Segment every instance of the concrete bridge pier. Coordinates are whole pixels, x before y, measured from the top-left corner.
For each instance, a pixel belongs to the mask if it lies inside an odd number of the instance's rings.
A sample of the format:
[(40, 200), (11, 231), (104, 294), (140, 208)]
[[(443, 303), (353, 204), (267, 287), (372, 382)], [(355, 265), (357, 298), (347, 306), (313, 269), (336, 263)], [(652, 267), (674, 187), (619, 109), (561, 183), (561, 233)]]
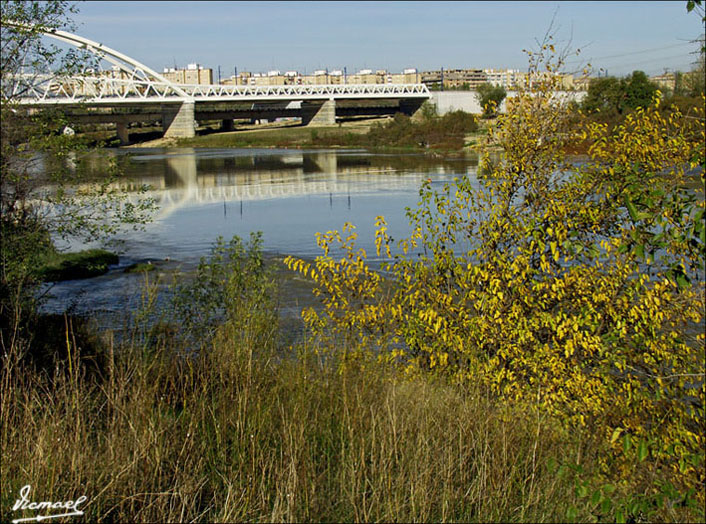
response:
[(312, 126), (335, 125), (336, 121), (336, 109), (335, 100), (332, 98), (322, 102), (302, 102), (301, 107), (302, 123), (303, 125)]
[(190, 138), (195, 136), (195, 103), (192, 101), (183, 101), (180, 105), (172, 104), (162, 104), (161, 108), (162, 116), (162, 126), (165, 138), (173, 137), (176, 138)]
[(308, 156), (313, 162), (323, 173), (330, 174), (337, 174), (337, 157), (336, 153), (313, 153)]
[(220, 130), (226, 132), (233, 131), (234, 127), (234, 123), (233, 119), (222, 119), (221, 121), (221, 125)]
[(411, 100), (400, 100), (399, 105), (400, 112), (413, 118), (417, 117), (418, 119), (422, 112), (419, 111), (425, 100), (417, 100), (413, 99)]
[(125, 145), (129, 144), (128, 122), (116, 122), (117, 134), (121, 145)]

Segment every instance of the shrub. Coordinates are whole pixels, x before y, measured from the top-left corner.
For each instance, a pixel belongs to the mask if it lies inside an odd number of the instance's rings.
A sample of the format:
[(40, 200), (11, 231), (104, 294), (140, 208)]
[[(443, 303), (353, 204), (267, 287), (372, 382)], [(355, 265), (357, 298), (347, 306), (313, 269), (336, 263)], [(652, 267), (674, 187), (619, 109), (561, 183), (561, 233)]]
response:
[(244, 338), (263, 335), (267, 338), (274, 338), (278, 324), (275, 303), (275, 286), (271, 269), (263, 262), (261, 234), (252, 233), (247, 246), (235, 235), (228, 244), (219, 236), (209, 258), (201, 259), (194, 278), (177, 286), (174, 298), (175, 313), (173, 318), (178, 319), (181, 335), (197, 346), (209, 344), (220, 325), (227, 324)]
[[(460, 384), (486, 383), (501, 398), (558, 417), (567, 428), (583, 428), (611, 449), (601, 462), (605, 476), (625, 480), (631, 477), (671, 479), (682, 489), (702, 487), (706, 388), (703, 370), (704, 336), (697, 327), (703, 322), (704, 202), (685, 189), (686, 171), (704, 165), (704, 110), (695, 118), (686, 118), (676, 109), (666, 115), (659, 110), (659, 100), (629, 115), (611, 134), (604, 124), (585, 122), (576, 127), (568, 106), (554, 95), (552, 82), (543, 82), (530, 91), (519, 92), (509, 113), (500, 117), (489, 138), (503, 147), (506, 156), (500, 161), (485, 159), (478, 189), (466, 176), (436, 193), (428, 182), (421, 187), (418, 207), (408, 212), (413, 234), (397, 243), (401, 251), (383, 274), (370, 270), (365, 251), (355, 247), (356, 234), (352, 225), (317, 236), (324, 253), (312, 265), (289, 257), (288, 266), (312, 277), (323, 300), (324, 311), (305, 310), (304, 318), (321, 341), (321, 350), (341, 353), (344, 360), (397, 362), (412, 375), (430, 369)], [(565, 145), (589, 139), (589, 160), (578, 166), (564, 157)], [(392, 258), (392, 246), (383, 217), (377, 217), (376, 252)], [(531, 56), (531, 71), (559, 68), (541, 54)], [(333, 246), (341, 247), (345, 256), (335, 261), (328, 253)], [(631, 441), (640, 452), (625, 453)]]
[(460, 149), (464, 144), (464, 138), (466, 134), (477, 131), (478, 125), (475, 116), (459, 110), (440, 116), (436, 116), (430, 112), (425, 112), (418, 123), (407, 116), (399, 113), (389, 122), (384, 125), (377, 124), (371, 128), (367, 135), (367, 141), (370, 146), (405, 147), (437, 147), (444, 146), (448, 149)]

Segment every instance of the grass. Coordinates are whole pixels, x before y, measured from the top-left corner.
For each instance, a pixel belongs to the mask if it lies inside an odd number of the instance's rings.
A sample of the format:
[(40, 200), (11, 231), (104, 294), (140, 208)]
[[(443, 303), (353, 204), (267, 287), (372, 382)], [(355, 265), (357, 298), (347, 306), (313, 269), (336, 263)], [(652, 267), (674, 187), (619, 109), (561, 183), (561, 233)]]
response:
[[(29, 343), (16, 342), (0, 360), (0, 521), (36, 517), (36, 512), (11, 510), (21, 488), (29, 483), (34, 501), (65, 501), (87, 496), (83, 509), (87, 521), (183, 522), (188, 521), (391, 521), (534, 522), (565, 521), (570, 510), (582, 521), (607, 519), (580, 491), (576, 471), (588, 479), (594, 475), (601, 444), (589, 434), (565, 433), (557, 422), (494, 396), (480, 386), (456, 386), (438, 375), (409, 375), (371, 359), (343, 363), (319, 356), (316, 340), (302, 340), (296, 347), (282, 346), (273, 308), (271, 272), (262, 269), (256, 241), (246, 249), (239, 243), (219, 243), (211, 261), (203, 261), (193, 283), (185, 284), (188, 316), (157, 324), (151, 316), (157, 298), (147, 273), (143, 309), (134, 315), (119, 342), (111, 333), (91, 334), (90, 324), (63, 317), (43, 325), (55, 358), (31, 364)], [(216, 299), (227, 309), (213, 332), (203, 336), (197, 350), (187, 344), (188, 319), (208, 318)], [(687, 520), (694, 517), (689, 508), (666, 508), (656, 519)], [(615, 493), (632, 490), (629, 478)]]
[(236, 148), (241, 147), (314, 147), (337, 145), (341, 146), (354, 144), (358, 136), (367, 132), (369, 126), (357, 124), (358, 125), (327, 126), (312, 128), (304, 126), (291, 126), (209, 134), (187, 139), (178, 139), (179, 147)]
[(286, 359), (267, 348), (248, 346), (249, 334), (224, 325), (209, 348), (197, 357), (177, 357), (164, 341), (148, 348), (136, 338), (122, 346), (107, 344), (110, 357), (102, 380), (87, 377), (78, 363), (81, 348), (65, 346), (72, 358), (49, 374), (17, 368), (3, 375), (1, 408), (2, 434), (2, 521), (27, 516), (9, 512), (20, 488), (27, 483), (40, 500), (65, 500), (87, 495), (86, 518), (92, 521), (469, 521), (553, 521), (571, 494), (570, 486), (547, 472), (547, 458), (575, 454), (574, 444), (562, 446), (550, 425), (497, 405), (482, 391), (462, 391), (442, 383), (399, 377), (393, 370), (350, 367), (340, 374), (335, 367), (322, 365), (310, 352)]
[(119, 260), (118, 255), (101, 249), (91, 249), (78, 252), (62, 253), (52, 250), (42, 258), (38, 271), (41, 278), (46, 281), (59, 281), (94, 277), (107, 273), (109, 265), (117, 264)]

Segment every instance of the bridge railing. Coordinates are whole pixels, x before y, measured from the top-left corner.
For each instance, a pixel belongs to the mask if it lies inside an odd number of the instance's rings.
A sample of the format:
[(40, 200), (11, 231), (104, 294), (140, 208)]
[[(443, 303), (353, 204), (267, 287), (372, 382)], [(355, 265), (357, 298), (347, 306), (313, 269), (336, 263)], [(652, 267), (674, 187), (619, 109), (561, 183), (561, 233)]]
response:
[(309, 99), (325, 99), (332, 98), (336, 99), (355, 98), (411, 98), (430, 97), (431, 95), (427, 87), (423, 84), (329, 84), (307, 85), (253, 86), (201, 85), (178, 85), (196, 100), (208, 100), (216, 98), (226, 100), (258, 100), (264, 98), (275, 100), (292, 99), (304, 100)]

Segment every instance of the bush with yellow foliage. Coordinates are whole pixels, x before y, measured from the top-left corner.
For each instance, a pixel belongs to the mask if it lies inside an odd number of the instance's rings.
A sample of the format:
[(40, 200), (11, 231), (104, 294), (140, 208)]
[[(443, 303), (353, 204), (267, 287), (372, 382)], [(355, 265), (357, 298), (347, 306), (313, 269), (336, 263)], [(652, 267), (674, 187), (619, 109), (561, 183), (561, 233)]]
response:
[[(502, 399), (553, 415), (569, 429), (576, 428), (603, 440), (610, 451), (604, 458), (605, 479), (626, 479), (642, 470), (676, 483), (679, 489), (698, 489), (702, 499), (706, 387), (704, 380), (704, 219), (703, 172), (697, 189), (686, 187), (695, 169), (704, 167), (704, 113), (685, 116), (677, 110), (661, 111), (658, 97), (650, 107), (637, 109), (616, 129), (578, 118), (555, 90), (553, 73), (562, 65), (549, 42), (536, 54), (530, 53), (530, 78), (489, 133), (489, 141), (503, 148), (501, 159), (484, 158), (478, 182), (463, 177), (436, 193), (428, 182), (422, 185), (418, 206), (407, 213), (414, 233), (393, 246), (383, 217), (377, 217), (376, 252), (394, 260), (377, 273), (368, 266), (365, 250), (356, 249), (353, 225), (317, 236), (324, 253), (312, 264), (289, 257), (288, 266), (313, 278), (324, 308), (304, 311), (304, 317), (317, 339), (320, 351), (336, 353), (343, 366), (352, 359), (371, 365), (380, 360), (397, 363), (409, 373), (438, 372), (458, 384), (483, 382)], [(566, 157), (566, 146), (579, 141), (588, 141), (588, 156), (579, 162)], [(329, 255), (331, 248), (343, 248), (344, 256), (337, 260)]]

